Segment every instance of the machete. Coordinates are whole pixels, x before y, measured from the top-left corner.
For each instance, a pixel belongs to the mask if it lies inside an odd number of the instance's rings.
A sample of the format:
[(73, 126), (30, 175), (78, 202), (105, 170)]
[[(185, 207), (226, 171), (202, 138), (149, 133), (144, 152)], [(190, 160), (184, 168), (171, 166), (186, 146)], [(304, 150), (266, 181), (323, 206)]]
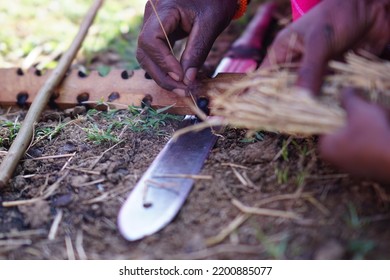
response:
[[(212, 129), (208, 128), (201, 131), (184, 134), (177, 139), (171, 139), (161, 151), (136, 185), (120, 210), (118, 218), (118, 227), (124, 238), (130, 241), (139, 240), (160, 230), (173, 220), (184, 203), (194, 183), (194, 179), (190, 176), (200, 172), (205, 161), (217, 138)], [(273, 14), (275, 7), (275, 3), (269, 3), (260, 7), (245, 33), (233, 45), (228, 57), (224, 58), (215, 72), (248, 72), (254, 70), (257, 66), (259, 61), (245, 57), (240, 56), (240, 54), (255, 53), (259, 53), (261, 48), (264, 48), (263, 42), (267, 31), (271, 24)]]

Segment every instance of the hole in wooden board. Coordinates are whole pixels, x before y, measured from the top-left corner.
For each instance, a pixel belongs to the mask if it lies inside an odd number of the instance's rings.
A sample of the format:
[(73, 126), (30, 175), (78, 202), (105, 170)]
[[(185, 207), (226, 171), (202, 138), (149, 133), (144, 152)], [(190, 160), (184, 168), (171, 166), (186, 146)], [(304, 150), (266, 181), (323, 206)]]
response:
[(113, 102), (118, 99), (120, 98), (120, 94), (117, 92), (113, 92), (109, 95), (108, 100), (108, 102)]
[(23, 76), (24, 75), (24, 71), (20, 68), (19, 67), (16, 71), (17, 75), (19, 76)]
[(130, 78), (134, 75), (134, 71), (130, 70), (131, 71), (125, 70), (121, 72), (121, 78), (126, 80)]
[(82, 71), (78, 71), (78, 76), (81, 78), (85, 78), (89, 76), (84, 72)]
[(142, 99), (141, 106), (142, 108), (149, 107), (151, 107), (153, 100), (152, 96), (148, 94)]
[(58, 109), (59, 107), (55, 100), (59, 97), (59, 93), (57, 92), (53, 92), (49, 100), (48, 104), (51, 109)]
[(144, 75), (146, 79), (151, 80), (152, 80), (152, 77), (146, 72), (145, 71), (145, 75)]
[(39, 77), (42, 76), (42, 71), (38, 69), (35, 69), (34, 74)]
[(83, 92), (85, 93), (80, 93), (77, 97), (77, 102), (81, 105), (83, 105), (83, 102), (88, 101), (90, 96), (89, 97), (89, 93)]
[(22, 92), (18, 93), (18, 94), (16, 98), (17, 98), (17, 105), (21, 107), (26, 107), (27, 105), (27, 101), (29, 97), (29, 94), (26, 92)]

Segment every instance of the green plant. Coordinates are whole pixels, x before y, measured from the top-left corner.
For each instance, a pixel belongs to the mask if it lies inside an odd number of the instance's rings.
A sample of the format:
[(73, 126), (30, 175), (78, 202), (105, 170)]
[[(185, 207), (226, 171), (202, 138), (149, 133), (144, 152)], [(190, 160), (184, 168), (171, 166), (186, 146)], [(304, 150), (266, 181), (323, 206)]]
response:
[(306, 157), (308, 155), (309, 151), (307, 145), (308, 144), (303, 144), (303, 146), (297, 143), (296, 140), (292, 140), (292, 143), (297, 150), (298, 148), (299, 153), (304, 157)]
[(287, 234), (284, 234), (280, 240), (276, 241), (271, 240), (259, 227), (256, 230), (256, 236), (264, 248), (267, 254), (271, 256), (274, 259), (284, 259), (285, 257), (286, 250), (288, 246), (288, 244), (289, 238)]
[(55, 136), (59, 134), (59, 133), (66, 125), (67, 124), (60, 123), (54, 127), (47, 127), (37, 128), (35, 132), (36, 142), (37, 142), (42, 139), (47, 138), (48, 138), (50, 142)]
[[(0, 24), (7, 26), (0, 34), (0, 67), (15, 65), (20, 66), (28, 55), (34, 64), (36, 62), (39, 68), (54, 68), (57, 63), (55, 57), (64, 52), (77, 32), (80, 22), (91, 3), (89, 0), (74, 0), (62, 1), (40, 0), (17, 1), (11, 5), (5, 1), (0, 1)], [(105, 3), (99, 12), (93, 26), (82, 47), (80, 53), (88, 64), (96, 57), (96, 53), (109, 52), (118, 54), (122, 65), (126, 68), (136, 68), (138, 64), (135, 59), (136, 41), (141, 22), (143, 9), (146, 1), (142, 0), (123, 1), (119, 0), (112, 0)], [(40, 59), (40, 61), (33, 61), (35, 57)]]
[(245, 143), (253, 143), (261, 141), (263, 141), (265, 136), (263, 132), (257, 131), (259, 132), (255, 132), (252, 136), (243, 138), (240, 142)]
[(359, 260), (360, 260), (364, 259), (367, 254), (374, 249), (376, 245), (374, 241), (370, 240), (351, 240), (348, 244), (348, 251), (350, 251), (352, 255), (352, 259)]
[(16, 137), (20, 129), (21, 125), (16, 119), (14, 122), (10, 121), (4, 121), (1, 125), (3, 132), (2, 130), (1, 137), (1, 145), (5, 145), (6, 144), (11, 145), (11, 144)]
[(282, 154), (281, 155), (284, 161), (288, 161), (289, 159), (289, 154), (288, 147), (290, 142), (287, 140), (283, 140), (282, 150)]
[(289, 176), (289, 167), (282, 169), (277, 168), (275, 169), (275, 173), (277, 180), (278, 184), (286, 184), (288, 182)]
[(360, 228), (363, 224), (357, 213), (356, 207), (350, 202), (349, 202), (347, 206), (348, 208), (348, 214), (346, 218), (345, 218), (347, 225), (353, 228), (353, 229), (357, 229)]
[(298, 188), (304, 185), (307, 175), (306, 171), (305, 170), (298, 172), (298, 173), (296, 177), (296, 181)]
[(182, 119), (182, 116), (172, 115), (164, 112), (171, 107), (171, 106), (156, 110), (152, 108), (145, 107), (145, 108), (134, 106), (129, 106), (128, 110), (131, 113), (132, 117), (125, 120), (122, 122), (126, 125), (134, 132), (142, 132), (151, 130), (157, 132), (157, 134), (162, 134), (162, 131), (159, 130), (161, 127), (166, 125), (168, 121), (172, 120), (177, 121)]
[(86, 128), (84, 130), (87, 134), (87, 139), (91, 141), (95, 144), (101, 144), (107, 142), (117, 142), (119, 141), (118, 137), (114, 134), (112, 130), (112, 126), (110, 126), (106, 129), (102, 129), (100, 128), (95, 124), (93, 124), (92, 127)]

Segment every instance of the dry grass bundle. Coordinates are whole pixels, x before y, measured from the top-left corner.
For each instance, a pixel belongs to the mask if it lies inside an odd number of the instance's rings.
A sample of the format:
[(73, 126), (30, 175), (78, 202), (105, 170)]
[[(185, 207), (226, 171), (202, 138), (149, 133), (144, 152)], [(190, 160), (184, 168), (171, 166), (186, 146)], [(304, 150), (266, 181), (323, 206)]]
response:
[[(247, 129), (251, 132), (262, 130), (271, 131), (294, 135), (306, 136), (333, 132), (344, 125), (346, 120), (346, 114), (339, 101), (340, 92), (343, 87), (352, 86), (362, 90), (365, 96), (371, 100), (382, 104), (388, 99), (390, 87), (390, 80), (387, 76), (390, 70), (390, 62), (382, 61), (369, 55), (361, 56), (351, 53), (346, 56), (346, 62), (336, 62), (332, 61), (329, 65), (334, 73), (326, 77), (320, 97), (314, 97), (304, 90), (294, 87), (295, 81), (297, 76), (291, 67), (283, 67), (266, 70), (260, 70), (250, 74), (242, 80), (234, 84), (223, 84), (218, 86), (219, 90), (209, 93), (212, 97), (211, 114), (219, 118), (214, 117), (197, 126), (197, 130), (207, 126), (228, 125), (233, 127)], [(217, 93), (221, 89), (225, 90), (223, 94)]]

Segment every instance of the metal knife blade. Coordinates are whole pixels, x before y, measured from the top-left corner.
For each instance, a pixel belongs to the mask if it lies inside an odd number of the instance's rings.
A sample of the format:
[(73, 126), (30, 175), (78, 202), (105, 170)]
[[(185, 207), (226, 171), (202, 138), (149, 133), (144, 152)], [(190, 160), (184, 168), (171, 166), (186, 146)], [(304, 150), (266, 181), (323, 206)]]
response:
[(210, 128), (208, 128), (195, 133), (188, 133), (181, 136), (176, 140), (171, 139), (161, 151), (152, 164), (137, 184), (121, 209), (118, 218), (118, 224), (120, 232), (127, 240), (134, 241), (154, 233), (166, 226), (176, 215), (184, 203), (195, 181), (190, 178), (175, 177), (175, 174), (198, 174), (202, 168), (203, 164), (216, 141), (217, 137), (213, 133)]

